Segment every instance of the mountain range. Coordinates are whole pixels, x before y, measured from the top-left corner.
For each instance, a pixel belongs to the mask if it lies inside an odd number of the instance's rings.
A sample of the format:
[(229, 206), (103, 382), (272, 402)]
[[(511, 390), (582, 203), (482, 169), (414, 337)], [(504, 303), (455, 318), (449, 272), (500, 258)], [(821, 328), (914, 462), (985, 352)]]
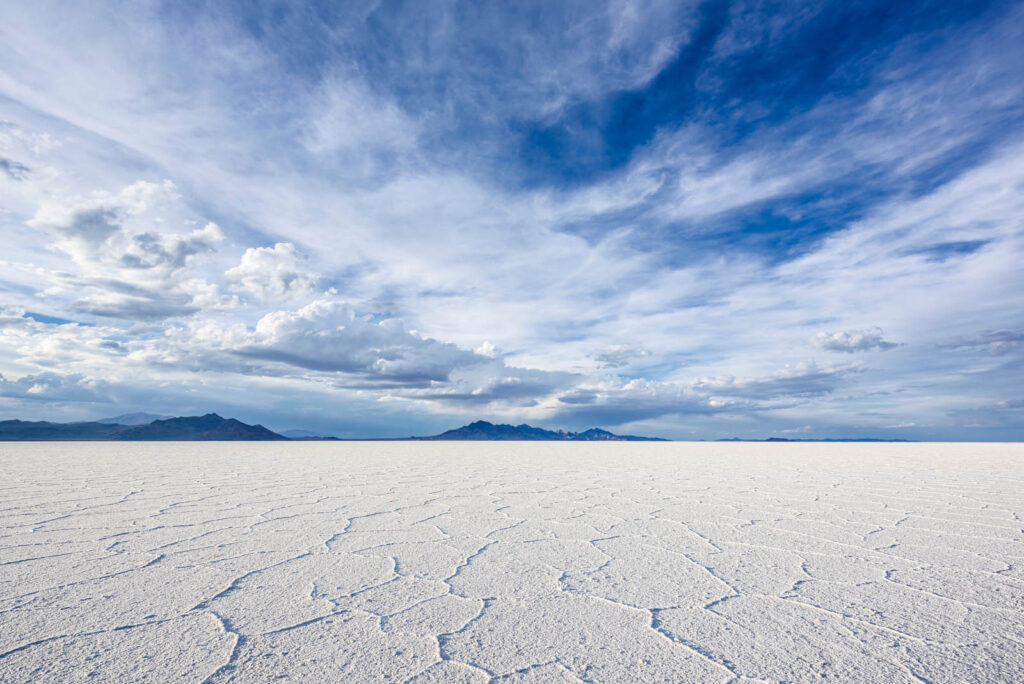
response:
[[(87, 422), (65, 423), (13, 420), (0, 421), (0, 441), (290, 441), (333, 441), (339, 438), (308, 430), (292, 429), (275, 432), (259, 424), (251, 425), (213, 413), (200, 416), (168, 417), (139, 412)], [(495, 424), (481, 420), (432, 436), (408, 437), (404, 440), (436, 441), (668, 441), (658, 438), (615, 434), (599, 428), (593, 428), (580, 432), (555, 431), (528, 425)], [(793, 439), (773, 437), (763, 440), (731, 438), (717, 441), (786, 442), (820, 441), (831, 442), (864, 442), (907, 441), (869, 438), (837, 439)]]
[(495, 424), (485, 421), (476, 421), (465, 426), (444, 432), (438, 435), (413, 438), (419, 440), (505, 441), (667, 441), (662, 439), (629, 435), (617, 435), (601, 429), (593, 428), (580, 432), (553, 431), (524, 424), (516, 426), (505, 424)]
[[(0, 421), (0, 441), (257, 441), (286, 440), (335, 440), (336, 438), (304, 430), (285, 430), (280, 433), (274, 432), (261, 425), (249, 425), (232, 418), (224, 418), (214, 413), (204, 415), (172, 418), (145, 413), (132, 413), (90, 422), (63, 423), (14, 420)], [(477, 421), (468, 425), (436, 435), (406, 438), (412, 440), (515, 441), (665, 441), (654, 438), (615, 434), (595, 428), (580, 432), (553, 431), (524, 424), (516, 426)]]
[(0, 441), (73, 441), (81, 440), (98, 441), (105, 440), (128, 441), (257, 441), (285, 440), (288, 439), (260, 425), (248, 425), (232, 418), (226, 419), (214, 413), (201, 416), (181, 417), (155, 420), (140, 424), (126, 424), (101, 421), (70, 423), (56, 423), (45, 421), (26, 421), (16, 420), (0, 421)]

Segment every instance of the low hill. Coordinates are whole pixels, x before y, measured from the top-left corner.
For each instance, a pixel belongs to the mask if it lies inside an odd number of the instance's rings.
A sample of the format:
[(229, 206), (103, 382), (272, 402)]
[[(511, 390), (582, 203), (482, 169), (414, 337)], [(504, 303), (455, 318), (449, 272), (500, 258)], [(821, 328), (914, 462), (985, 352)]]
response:
[(286, 429), (279, 431), (279, 434), (293, 440), (326, 441), (340, 441), (337, 437), (327, 434), (321, 432), (302, 429)]

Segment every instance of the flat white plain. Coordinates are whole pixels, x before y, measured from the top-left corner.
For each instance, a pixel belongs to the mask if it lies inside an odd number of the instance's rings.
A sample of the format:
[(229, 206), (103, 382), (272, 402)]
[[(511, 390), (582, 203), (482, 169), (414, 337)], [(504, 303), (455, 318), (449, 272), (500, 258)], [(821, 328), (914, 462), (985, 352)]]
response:
[(0, 679), (6, 682), (91, 681), (292, 681), (531, 682), (733, 681), (1008, 682), (1024, 678), (1024, 446), (1019, 444), (369, 443), (45, 443), (0, 445)]

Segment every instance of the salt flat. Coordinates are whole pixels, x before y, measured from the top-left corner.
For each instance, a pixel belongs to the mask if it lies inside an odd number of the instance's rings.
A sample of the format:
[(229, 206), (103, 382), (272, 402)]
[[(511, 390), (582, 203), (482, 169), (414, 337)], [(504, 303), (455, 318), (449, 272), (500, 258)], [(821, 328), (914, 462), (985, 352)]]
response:
[(83, 681), (306, 681), (521, 682), (731, 681), (1008, 682), (1024, 679), (1024, 445), (937, 444), (399, 443), (45, 443), (0, 445), (0, 679), (6, 682)]

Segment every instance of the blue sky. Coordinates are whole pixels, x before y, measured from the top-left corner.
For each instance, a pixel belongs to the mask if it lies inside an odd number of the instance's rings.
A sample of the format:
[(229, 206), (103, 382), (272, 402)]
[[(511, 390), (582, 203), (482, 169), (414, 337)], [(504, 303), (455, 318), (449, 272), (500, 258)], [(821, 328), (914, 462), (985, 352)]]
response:
[(879, 437), (950, 440), (1018, 440), (1024, 437), (1024, 81), (1024, 10), (1018, 2), (617, 2), (110, 3), (5, 3), (0, 9), (0, 408), (3, 418), (93, 419), (139, 410), (172, 415), (215, 411), (278, 429), (306, 428), (348, 437), (428, 434), (477, 419), (579, 429), (592, 426), (683, 439), (731, 437)]

